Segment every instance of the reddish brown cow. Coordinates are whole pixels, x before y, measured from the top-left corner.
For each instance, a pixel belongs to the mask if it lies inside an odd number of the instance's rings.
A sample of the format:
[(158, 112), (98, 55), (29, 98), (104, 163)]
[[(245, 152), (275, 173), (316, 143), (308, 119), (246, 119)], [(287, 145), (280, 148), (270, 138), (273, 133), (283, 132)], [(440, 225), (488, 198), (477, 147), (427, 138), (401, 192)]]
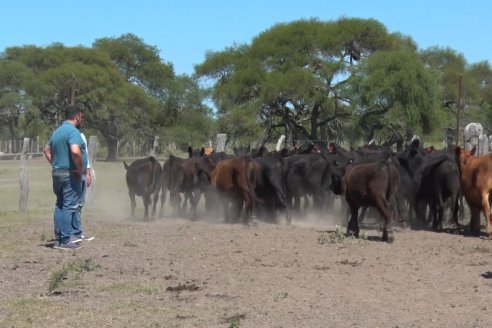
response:
[(211, 181), (214, 186), (224, 195), (224, 217), (226, 222), (230, 222), (233, 218), (229, 209), (230, 202), (235, 206), (235, 215), (234, 219), (237, 220), (243, 206), (243, 202), (246, 211), (244, 221), (246, 224), (250, 220), (256, 197), (254, 190), (256, 186), (256, 179), (261, 170), (259, 164), (252, 159), (246, 156), (242, 156), (220, 161), (212, 172)]
[(492, 237), (492, 227), (490, 217), (490, 206), (492, 194), (492, 154), (475, 157), (476, 148), (474, 147), (469, 151), (456, 147), (455, 152), (456, 158), (460, 171), (460, 179), (462, 192), (469, 205), (471, 213), (470, 228), (471, 231), (478, 234), (480, 233), (480, 213), (482, 212), (486, 218), (487, 232), (490, 240)]

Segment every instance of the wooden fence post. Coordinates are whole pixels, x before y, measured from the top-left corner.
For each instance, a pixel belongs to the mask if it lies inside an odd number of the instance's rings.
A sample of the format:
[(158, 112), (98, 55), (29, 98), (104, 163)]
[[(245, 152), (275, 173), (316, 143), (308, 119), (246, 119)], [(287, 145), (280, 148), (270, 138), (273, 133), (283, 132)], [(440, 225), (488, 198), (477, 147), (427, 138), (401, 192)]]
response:
[(88, 157), (91, 167), (91, 186), (86, 189), (86, 198), (85, 202), (88, 208), (95, 208), (96, 182), (96, 174), (95, 167), (97, 147), (97, 136), (90, 136), (88, 143)]
[(21, 154), (20, 180), (20, 188), (19, 207), (19, 211), (22, 213), (26, 212), (28, 208), (28, 204), (29, 184), (28, 174), (26, 166), (26, 154), (27, 150), (30, 140), (29, 138), (24, 138), (23, 143)]

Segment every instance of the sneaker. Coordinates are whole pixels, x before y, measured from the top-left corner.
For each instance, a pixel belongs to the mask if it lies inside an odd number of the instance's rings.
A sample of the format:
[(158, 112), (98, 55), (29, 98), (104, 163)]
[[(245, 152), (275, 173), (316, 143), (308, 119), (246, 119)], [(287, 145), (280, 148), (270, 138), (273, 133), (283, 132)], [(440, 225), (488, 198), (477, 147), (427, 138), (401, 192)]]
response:
[(53, 248), (58, 249), (69, 250), (73, 250), (82, 248), (82, 246), (78, 244), (71, 241), (67, 243), (65, 243), (55, 242), (55, 246), (54, 244)]
[(95, 239), (95, 238), (96, 237), (92, 236), (81, 235), (80, 238), (84, 241), (91, 241)]
[(76, 235), (72, 235), (70, 238), (70, 242), (75, 243), (79, 243), (83, 241), (83, 237), (82, 239), (81, 237)]

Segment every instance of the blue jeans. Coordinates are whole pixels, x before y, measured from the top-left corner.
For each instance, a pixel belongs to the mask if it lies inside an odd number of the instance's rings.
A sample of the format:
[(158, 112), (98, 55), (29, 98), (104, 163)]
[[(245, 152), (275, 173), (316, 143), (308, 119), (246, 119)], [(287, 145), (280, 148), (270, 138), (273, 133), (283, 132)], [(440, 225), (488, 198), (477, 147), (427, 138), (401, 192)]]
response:
[(83, 233), (81, 221), (81, 212), (83, 207), (85, 203), (86, 185), (86, 178), (85, 174), (82, 175), (81, 184), (81, 190), (80, 197), (78, 203), (78, 212), (73, 216), (72, 227), (73, 230), (72, 233), (74, 235), (80, 236), (84, 234)]
[(81, 179), (65, 170), (52, 170), (53, 186), (53, 191), (57, 197), (54, 212), (54, 229), (56, 240), (61, 243), (68, 243), (72, 234), (74, 233), (73, 224), (75, 216), (79, 214), (79, 202), (82, 192), (82, 184)]

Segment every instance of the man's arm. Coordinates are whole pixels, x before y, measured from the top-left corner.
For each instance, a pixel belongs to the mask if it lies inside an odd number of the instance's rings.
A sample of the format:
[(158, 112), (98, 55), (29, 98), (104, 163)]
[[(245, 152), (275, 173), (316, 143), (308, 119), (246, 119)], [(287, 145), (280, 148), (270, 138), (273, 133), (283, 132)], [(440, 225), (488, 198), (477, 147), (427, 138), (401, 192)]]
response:
[(44, 148), (43, 152), (45, 157), (50, 164), (52, 163), (52, 155), (51, 148), (48, 143)]
[(75, 170), (73, 171), (77, 176), (81, 177), (83, 173), (82, 162), (82, 156), (80, 148), (80, 145), (76, 144), (72, 144), (70, 145), (71, 155), (75, 166)]

